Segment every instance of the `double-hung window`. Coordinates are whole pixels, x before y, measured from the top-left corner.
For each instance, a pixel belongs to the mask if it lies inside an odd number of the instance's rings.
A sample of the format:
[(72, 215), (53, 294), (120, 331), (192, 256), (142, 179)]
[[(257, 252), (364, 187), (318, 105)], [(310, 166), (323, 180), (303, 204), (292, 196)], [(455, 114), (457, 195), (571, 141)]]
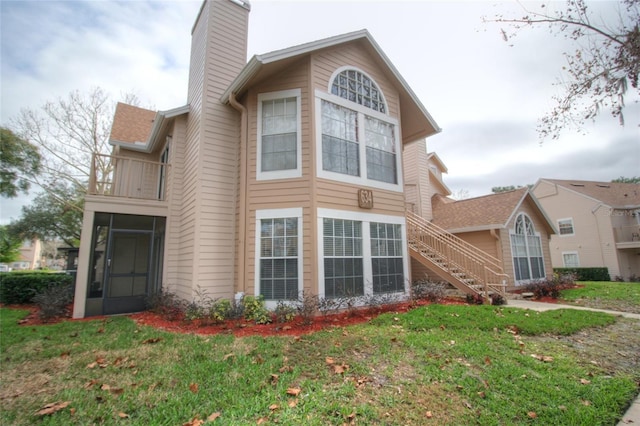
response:
[(565, 268), (578, 267), (580, 266), (578, 254), (577, 252), (564, 252), (562, 253), (563, 259), (563, 265)]
[(566, 235), (573, 235), (574, 233), (573, 221), (571, 217), (566, 219), (559, 219), (558, 221), (558, 225), (559, 235), (563, 236)]
[(260, 210), (256, 212), (256, 294), (262, 295), (266, 301), (289, 300), (297, 300), (301, 289), (302, 267), (302, 222), (301, 209)]
[(398, 121), (387, 114), (387, 107), (381, 92), (373, 80), (361, 71), (350, 69), (345, 69), (334, 74), (328, 93), (316, 90), (317, 138), (320, 142), (317, 148), (317, 172), (319, 177), (395, 191), (402, 191), (402, 177), (399, 153)]
[(364, 294), (363, 254), (362, 249), (363, 240), (362, 235), (362, 222), (351, 220), (323, 218), (324, 273), (324, 293), (326, 298), (332, 298), (360, 296)]
[(301, 151), (300, 88), (278, 92), (265, 93), (258, 95), (258, 140), (257, 149), (258, 153), (257, 164), (257, 180), (277, 179), (297, 177), (301, 177)]
[(373, 294), (398, 292), (404, 290), (403, 247), (402, 230), (400, 224), (381, 223), (377, 222), (370, 222), (371, 257), (372, 267), (373, 290)]

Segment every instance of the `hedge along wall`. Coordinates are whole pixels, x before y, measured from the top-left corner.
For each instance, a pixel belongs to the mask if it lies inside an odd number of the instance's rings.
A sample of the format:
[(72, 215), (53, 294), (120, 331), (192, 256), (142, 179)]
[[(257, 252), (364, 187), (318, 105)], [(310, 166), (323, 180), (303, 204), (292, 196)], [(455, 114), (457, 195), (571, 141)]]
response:
[(609, 273), (607, 267), (586, 267), (582, 268), (554, 268), (554, 273), (561, 275), (568, 274), (576, 274), (576, 281), (611, 281)]
[(62, 273), (33, 273), (9, 272), (0, 274), (0, 303), (7, 304), (21, 304), (32, 303), (34, 296), (50, 286), (55, 286), (68, 287), (74, 284), (72, 276)]

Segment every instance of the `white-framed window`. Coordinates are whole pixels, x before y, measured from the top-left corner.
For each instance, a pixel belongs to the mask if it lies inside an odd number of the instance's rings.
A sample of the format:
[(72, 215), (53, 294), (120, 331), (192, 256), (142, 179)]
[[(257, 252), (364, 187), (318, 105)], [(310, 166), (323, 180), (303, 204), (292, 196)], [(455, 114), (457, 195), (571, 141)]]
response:
[(296, 89), (258, 94), (258, 102), (257, 125), (258, 129), (257, 140), (257, 169), (256, 176), (257, 180), (263, 180), (301, 177), (301, 89)]
[[(317, 142), (316, 165), (318, 177), (394, 191), (402, 191), (401, 149), (398, 120), (386, 114), (387, 108), (381, 93), (373, 81), (362, 72), (354, 74), (355, 80), (350, 77), (338, 84), (336, 80), (344, 80), (351, 70), (343, 70), (334, 75), (328, 94), (316, 89), (316, 138)], [(357, 84), (358, 75), (375, 88), (378, 101), (367, 100), (367, 84)], [(346, 80), (346, 85), (351, 85), (349, 89), (342, 87)], [(358, 91), (362, 91), (362, 95), (357, 95)]]
[(341, 67), (335, 71), (330, 80), (330, 87), (329, 92), (335, 95), (379, 112), (384, 114), (387, 113), (386, 101), (382, 92), (372, 78), (363, 71), (352, 67)]
[(579, 257), (577, 252), (564, 252), (562, 253), (563, 261), (563, 266), (567, 268), (572, 267), (578, 267), (580, 266)]
[(302, 246), (302, 208), (290, 208), (286, 209), (256, 210), (255, 287), (255, 295), (263, 295), (268, 307), (275, 307), (275, 302), (282, 300), (297, 300), (302, 290), (303, 265)]
[(392, 216), (318, 208), (318, 233), (319, 237), (318, 263), (319, 293), (321, 297), (332, 298), (380, 294), (384, 293), (402, 295), (407, 291), (408, 263), (406, 251), (406, 226), (404, 217)]
[(573, 222), (572, 218), (566, 218), (562, 219), (558, 219), (558, 231), (560, 236), (563, 236), (574, 235), (574, 229)]
[(525, 213), (520, 213), (516, 219), (514, 229), (510, 230), (510, 237), (515, 276), (516, 282), (525, 282), (545, 278), (545, 272), (543, 254), (540, 233), (536, 232), (532, 220)]

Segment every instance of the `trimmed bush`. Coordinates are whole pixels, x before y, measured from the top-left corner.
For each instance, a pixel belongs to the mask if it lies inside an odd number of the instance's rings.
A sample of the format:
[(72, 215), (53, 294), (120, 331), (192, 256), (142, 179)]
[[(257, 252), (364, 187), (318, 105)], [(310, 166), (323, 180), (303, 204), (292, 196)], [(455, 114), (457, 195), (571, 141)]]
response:
[(576, 280), (581, 281), (611, 281), (610, 274), (609, 276), (608, 268), (604, 267), (585, 267), (581, 268), (554, 268), (554, 273), (560, 275), (575, 274)]
[(32, 273), (12, 272), (0, 274), (0, 303), (7, 304), (28, 304), (34, 302), (34, 296), (45, 291), (50, 287), (55, 287), (64, 285), (69, 286), (73, 289), (73, 276), (62, 273), (56, 273), (36, 272)]
[(34, 296), (33, 301), (39, 308), (39, 315), (42, 320), (47, 321), (53, 318), (64, 316), (68, 314), (67, 308), (73, 299), (72, 287), (71, 284), (52, 284), (45, 289)]

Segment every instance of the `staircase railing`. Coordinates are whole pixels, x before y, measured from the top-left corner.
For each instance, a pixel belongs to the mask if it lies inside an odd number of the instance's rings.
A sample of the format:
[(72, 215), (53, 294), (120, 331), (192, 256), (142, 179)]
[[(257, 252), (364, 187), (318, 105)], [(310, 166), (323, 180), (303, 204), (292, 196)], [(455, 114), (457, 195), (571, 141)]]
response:
[(410, 248), (421, 260), (423, 264), (428, 264), (446, 272), (452, 279), (456, 280), (455, 286), (470, 294), (479, 294), (487, 298), (491, 293), (498, 293), (504, 296), (506, 287), (509, 277), (503, 271), (500, 260), (494, 257), (419, 216), (407, 210), (407, 237)]

